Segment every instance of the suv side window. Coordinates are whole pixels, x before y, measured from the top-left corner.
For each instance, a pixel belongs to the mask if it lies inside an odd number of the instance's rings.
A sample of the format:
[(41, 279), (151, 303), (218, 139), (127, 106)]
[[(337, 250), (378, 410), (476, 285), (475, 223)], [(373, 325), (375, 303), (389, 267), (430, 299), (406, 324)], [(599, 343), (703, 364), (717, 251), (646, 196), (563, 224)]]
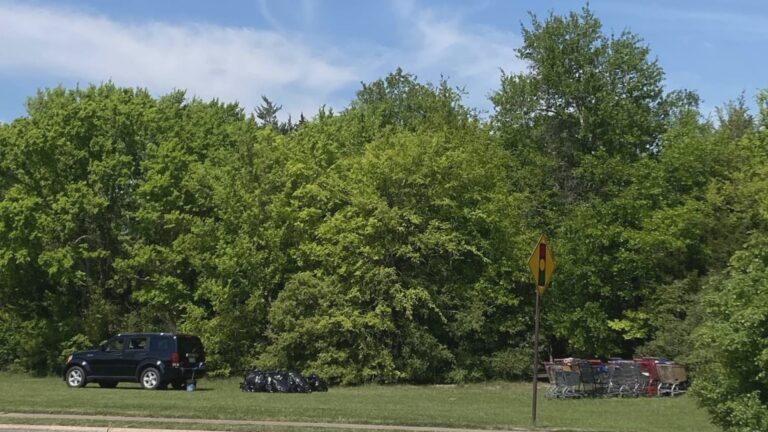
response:
[(124, 345), (124, 340), (121, 336), (121, 338), (117, 338), (110, 341), (106, 349), (106, 351), (111, 352), (119, 352), (123, 351)]
[(147, 350), (147, 337), (132, 337), (128, 339), (128, 350)]
[(173, 352), (175, 349), (172, 339), (168, 336), (152, 336), (150, 342), (150, 350), (153, 352)]

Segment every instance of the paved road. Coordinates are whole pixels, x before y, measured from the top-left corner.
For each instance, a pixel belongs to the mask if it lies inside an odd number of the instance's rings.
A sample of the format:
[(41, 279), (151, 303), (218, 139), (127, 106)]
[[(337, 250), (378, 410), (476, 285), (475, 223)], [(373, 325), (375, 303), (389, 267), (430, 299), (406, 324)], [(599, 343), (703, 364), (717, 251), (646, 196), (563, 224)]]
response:
[(97, 427), (75, 426), (45, 425), (30, 425), (8, 424), (0, 424), (0, 432), (204, 432), (206, 431), (195, 430), (195, 431), (151, 429), (129, 428)]
[[(0, 413), (0, 432), (18, 431), (55, 432), (151, 432), (189, 432), (176, 429), (171, 430), (130, 428), (30, 425), (4, 424), (3, 418), (17, 420), (30, 419), (65, 420), (88, 420), (108, 422), (175, 423), (187, 425), (220, 425), (270, 427), (284, 427), (342, 429), (365, 431), (439, 432), (525, 432), (531, 429), (514, 428), (503, 430), (497, 430), (441, 427), (434, 426), (414, 426), (338, 423), (285, 421), (231, 420), (210, 419), (141, 417), (56, 414)], [(536, 429), (541, 432), (547, 431), (551, 432), (564, 431), (564, 429)], [(201, 432), (199, 429), (193, 432)]]

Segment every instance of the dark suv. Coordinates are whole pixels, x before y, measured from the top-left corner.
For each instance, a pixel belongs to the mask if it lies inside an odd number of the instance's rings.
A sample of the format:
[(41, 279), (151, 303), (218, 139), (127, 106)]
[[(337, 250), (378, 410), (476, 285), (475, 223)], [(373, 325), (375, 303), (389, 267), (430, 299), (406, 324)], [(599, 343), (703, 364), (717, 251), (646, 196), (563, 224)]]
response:
[(166, 388), (169, 384), (178, 389), (184, 388), (186, 381), (200, 377), (205, 375), (205, 354), (203, 346), (199, 338), (191, 335), (160, 333), (130, 333), (116, 335), (104, 343), (97, 350), (76, 352), (66, 360), (64, 379), (70, 387), (82, 387), (91, 382), (97, 382), (101, 387), (114, 388), (120, 382), (139, 382), (144, 389)]

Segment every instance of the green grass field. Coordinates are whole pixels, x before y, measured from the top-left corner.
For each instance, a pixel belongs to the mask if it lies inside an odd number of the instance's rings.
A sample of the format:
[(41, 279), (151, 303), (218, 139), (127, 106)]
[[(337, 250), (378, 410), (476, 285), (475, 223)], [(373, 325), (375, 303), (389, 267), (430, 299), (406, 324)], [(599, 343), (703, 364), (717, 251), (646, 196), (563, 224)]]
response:
[[(18, 412), (100, 414), (136, 416), (263, 420), (278, 420), (491, 428), (530, 427), (531, 387), (529, 383), (491, 383), (462, 386), (369, 386), (332, 388), (328, 393), (300, 394), (241, 393), (237, 379), (199, 380), (196, 392), (174, 391), (144, 391), (135, 384), (121, 383), (117, 389), (102, 389), (93, 384), (81, 389), (69, 389), (61, 379), (0, 374), (0, 412)], [(689, 395), (673, 398), (547, 400), (542, 397), (539, 402), (539, 426), (587, 430), (648, 432), (669, 431), (715, 432), (716, 428), (709, 423), (706, 415)], [(539, 395), (543, 394), (546, 385), (541, 383)]]

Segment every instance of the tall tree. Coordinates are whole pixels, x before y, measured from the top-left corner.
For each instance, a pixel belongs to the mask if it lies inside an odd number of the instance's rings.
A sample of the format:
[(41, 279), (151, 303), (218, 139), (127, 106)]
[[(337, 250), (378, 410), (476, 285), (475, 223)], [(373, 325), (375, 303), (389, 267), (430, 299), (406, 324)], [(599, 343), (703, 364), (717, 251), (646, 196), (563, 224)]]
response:
[[(727, 431), (742, 432), (768, 429), (768, 343), (768, 252), (768, 131), (768, 91), (763, 91), (758, 98), (760, 114), (755, 126), (739, 102), (728, 106), (721, 117), (724, 138), (736, 139), (738, 148), (730, 153), (737, 163), (730, 168), (728, 178), (712, 190), (711, 202), (718, 207), (717, 221), (732, 231), (731, 235), (717, 243), (721, 251), (727, 251), (728, 265), (722, 272), (716, 272), (706, 284), (699, 306), (703, 317), (693, 335), (694, 349), (689, 358), (697, 367), (694, 391), (715, 422)], [(734, 249), (740, 250), (730, 255)]]
[(136, 206), (135, 193), (141, 171), (140, 166), (146, 147), (156, 132), (153, 115), (154, 101), (146, 91), (116, 88), (112, 83), (83, 89), (68, 90), (58, 88), (42, 91), (28, 101), (29, 115), (4, 128), (0, 141), (1, 167), (6, 184), (0, 204), (0, 300), (3, 305), (3, 318), (14, 322), (22, 344), (16, 345), (24, 353), (17, 353), (23, 367), (44, 372), (57, 362), (61, 344), (78, 332), (95, 341), (118, 329), (119, 318), (130, 298), (131, 287), (120, 280), (114, 268), (115, 261), (127, 253), (120, 237), (133, 227), (129, 214)]
[(587, 8), (562, 16), (550, 14), (544, 21), (532, 14), (530, 27), (523, 27), (523, 46), (517, 50), (519, 58), (527, 62), (529, 68), (520, 74), (502, 75), (500, 89), (490, 97), (496, 108), (492, 123), (495, 133), (522, 169), (513, 175), (514, 185), (536, 197), (529, 218), (538, 229), (549, 233), (561, 259), (556, 283), (545, 300), (548, 319), (546, 329), (557, 337), (549, 341), (562, 353), (599, 355), (630, 354), (635, 346), (650, 335), (627, 325), (627, 317), (645, 316), (639, 311), (664, 277), (679, 278), (700, 267), (693, 256), (685, 258), (692, 264), (681, 266), (666, 274), (659, 270), (666, 261), (654, 259), (689, 251), (680, 244), (664, 243), (652, 223), (668, 223), (673, 214), (691, 215), (700, 214), (702, 218), (688, 217), (675, 221), (681, 243), (688, 246), (700, 240), (706, 218), (692, 199), (686, 207), (653, 216), (653, 212), (671, 203), (661, 192), (667, 185), (659, 175), (659, 156), (664, 153), (663, 138), (672, 125), (683, 124), (692, 137), (702, 129), (697, 120), (697, 95), (683, 90), (664, 95), (662, 70), (637, 35), (625, 31), (618, 35), (606, 35), (598, 18)]
[(271, 127), (278, 130), (279, 123), (277, 115), (282, 108), (282, 105), (278, 105), (262, 94), (262, 104), (255, 109), (255, 115), (262, 127)]
[[(531, 27), (523, 27), (523, 45), (517, 51), (519, 58), (528, 64), (528, 70), (517, 74), (502, 74), (500, 89), (490, 97), (496, 109), (492, 122), (504, 145), (538, 173), (545, 172), (552, 178), (551, 183), (538, 186), (547, 190), (545, 197), (555, 205), (559, 202), (572, 202), (591, 190), (599, 189), (601, 185), (583, 177), (578, 170), (589, 157), (615, 157), (628, 162), (658, 150), (658, 140), (665, 127), (664, 120), (670, 112), (663, 90), (663, 72), (639, 37), (625, 30), (619, 36), (603, 34), (601, 22), (587, 7), (579, 13), (572, 12), (565, 16), (551, 14), (543, 21), (531, 14)], [(676, 94), (673, 99), (678, 102), (688, 94)]]
[(297, 261), (303, 263), (301, 272), (291, 277), (269, 312), (271, 343), (261, 361), (272, 366), (284, 365), (319, 371), (335, 381), (351, 383), (366, 381), (411, 381), (462, 380), (492, 376), (517, 376), (524, 373), (513, 359), (528, 352), (525, 340), (527, 315), (518, 312), (529, 298), (520, 289), (523, 257), (519, 254), (527, 240), (516, 221), (528, 201), (507, 187), (506, 173), (508, 158), (477, 121), (458, 102), (458, 97), (447, 85), (433, 86), (418, 83), (413, 77), (400, 71), (363, 87), (351, 107), (341, 115), (304, 127), (296, 137), (325, 156), (314, 158), (329, 168), (301, 193), (296, 221), (312, 221), (305, 241), (298, 246)]

